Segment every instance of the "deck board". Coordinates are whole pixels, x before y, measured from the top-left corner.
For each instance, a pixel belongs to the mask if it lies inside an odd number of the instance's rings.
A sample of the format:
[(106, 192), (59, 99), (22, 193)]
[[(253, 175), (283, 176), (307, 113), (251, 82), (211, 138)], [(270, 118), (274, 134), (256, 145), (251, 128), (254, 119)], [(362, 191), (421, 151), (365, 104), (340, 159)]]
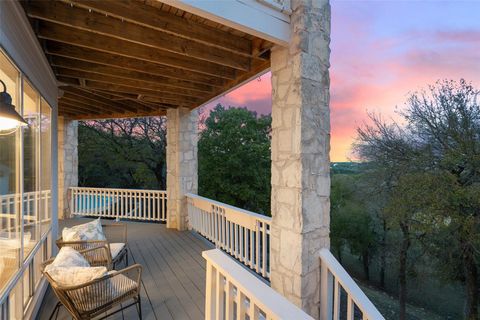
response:
[[(188, 231), (182, 232), (166, 229), (165, 224), (134, 222), (128, 222), (128, 244), (130, 255), (130, 264), (137, 263), (143, 265), (142, 282), (142, 307), (143, 319), (154, 320), (196, 320), (204, 318), (205, 282), (205, 262), (201, 255), (202, 251), (214, 248), (211, 244)], [(48, 289), (37, 317), (38, 320), (47, 320), (58, 300), (50, 289)], [(117, 320), (136, 319), (137, 315), (135, 307), (131, 307), (109, 318)], [(60, 231), (63, 226), (69, 226), (86, 222), (88, 219), (68, 219), (60, 222)], [(59, 315), (58, 320), (71, 319), (62, 306)]]

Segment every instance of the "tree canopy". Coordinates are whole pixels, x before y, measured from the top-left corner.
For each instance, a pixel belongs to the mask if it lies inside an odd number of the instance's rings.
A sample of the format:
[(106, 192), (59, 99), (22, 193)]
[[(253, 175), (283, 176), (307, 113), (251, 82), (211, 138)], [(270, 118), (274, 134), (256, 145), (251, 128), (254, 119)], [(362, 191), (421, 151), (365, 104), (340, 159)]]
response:
[(462, 79), (458, 82), (452, 81), (441, 81), (427, 90), (411, 94), (401, 115), (404, 125), (394, 122), (387, 123), (379, 116), (371, 115), (372, 124), (366, 125), (358, 129), (358, 139), (356, 150), (361, 158), (369, 162), (371, 174), (378, 178), (377, 182), (387, 193), (388, 200), (384, 208), (387, 219), (392, 228), (397, 228), (400, 234), (401, 241), (399, 257), (400, 270), (400, 301), (404, 310), (400, 318), (405, 319), (406, 278), (408, 253), (414, 240), (438, 261), (437, 270), (442, 271), (441, 276), (462, 281), (466, 289), (466, 302), (465, 315), (467, 319), (478, 319), (478, 267), (480, 232), (480, 202), (478, 197), (480, 189), (480, 106), (477, 99), (479, 91)]
[(200, 195), (249, 210), (270, 215), (270, 162), (271, 116), (259, 116), (254, 112), (244, 108), (225, 108), (218, 104), (203, 121), (198, 145), (199, 177), (199, 191)]
[(132, 188), (165, 190), (166, 184), (166, 117), (150, 117), (148, 118), (138, 118), (105, 120), (81, 122), (79, 126), (79, 181), (80, 185), (92, 187)]

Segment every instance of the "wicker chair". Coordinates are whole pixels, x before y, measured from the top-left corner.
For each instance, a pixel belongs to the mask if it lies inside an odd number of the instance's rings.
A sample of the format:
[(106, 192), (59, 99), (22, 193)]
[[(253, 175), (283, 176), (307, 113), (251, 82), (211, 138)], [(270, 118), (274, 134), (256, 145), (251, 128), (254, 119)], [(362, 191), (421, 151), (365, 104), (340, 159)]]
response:
[[(62, 286), (57, 283), (49, 276), (48, 272), (44, 272), (45, 267), (51, 263), (55, 259), (51, 259), (43, 263), (42, 270), (44, 275), (49, 282), (59, 302), (53, 311), (50, 320), (56, 313), (56, 318), (62, 304), (75, 320), (91, 319), (95, 317), (102, 316), (100, 319), (104, 319), (134, 305), (136, 306), (139, 319), (142, 319), (141, 300), (140, 293), (142, 265), (136, 264), (119, 271), (110, 271), (107, 275), (80, 285), (70, 286)], [(109, 252), (106, 247), (98, 247), (80, 251), (80, 252), (92, 266), (99, 266), (98, 262), (102, 260), (107, 262), (107, 270), (111, 266), (111, 262)], [(119, 305), (120, 308), (112, 312), (105, 315), (109, 310)]]
[(100, 240), (72, 241), (64, 241), (60, 237), (56, 242), (57, 246), (59, 249), (64, 246), (68, 246), (73, 248), (78, 251), (91, 248), (107, 246), (110, 252), (112, 258), (113, 268), (115, 268), (125, 259), (125, 266), (128, 266), (129, 261), (128, 260), (127, 233), (127, 225), (123, 223), (113, 223), (111, 224), (102, 224), (102, 228), (106, 238), (106, 241)]

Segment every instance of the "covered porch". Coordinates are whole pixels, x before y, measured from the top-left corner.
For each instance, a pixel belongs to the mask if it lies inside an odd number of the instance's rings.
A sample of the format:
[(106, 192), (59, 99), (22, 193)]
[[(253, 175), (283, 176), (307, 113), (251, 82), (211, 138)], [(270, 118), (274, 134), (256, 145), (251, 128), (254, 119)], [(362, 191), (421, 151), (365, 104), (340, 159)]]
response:
[[(215, 1), (93, 0), (28, 1), (0, 1), (0, 50), (19, 75), (12, 80), (18, 113), (25, 116), (23, 83), (31, 83), (34, 91), (51, 105), (51, 156), (49, 176), (51, 195), (45, 208), (48, 213), (48, 228), (31, 253), (19, 256), (15, 273), (0, 291), (0, 312), (2, 319), (45, 318), (55, 303), (41, 274), (39, 265), (57, 252), (55, 241), (63, 225), (80, 222), (75, 216), (112, 218), (128, 221), (130, 257), (145, 268), (142, 289), (144, 316), (150, 319), (339, 319), (344, 313), (350, 319), (359, 314), (363, 320), (383, 318), (329, 252), (329, 198), (330, 190), (329, 161), (329, 75), (330, 7), (328, 1), (248, 0)], [(272, 211), (269, 217), (198, 196), (197, 161), (198, 118), (196, 109), (267, 71), (272, 71)], [(78, 121), (145, 116), (167, 116), (167, 190), (135, 190), (84, 188), (78, 187)], [(24, 233), (24, 200), (16, 200), (15, 211), (8, 210), (8, 219), (17, 222), (19, 235)], [(23, 153), (19, 152), (15, 164), (19, 169), (11, 175), (17, 182), (23, 179)], [(27, 144), (20, 129), (15, 135), (16, 148), (22, 151)], [(21, 187), (8, 189), (22, 198), (26, 192)], [(135, 316), (133, 312), (116, 315), (126, 319)]]
[[(127, 237), (131, 263), (138, 263), (143, 266), (142, 283), (142, 306), (144, 319), (204, 319), (205, 301), (205, 286), (206, 264), (201, 255), (202, 251), (215, 248), (210, 242), (189, 231), (179, 231), (166, 229), (165, 224), (130, 221), (127, 226), (128, 233)], [(48, 320), (58, 300), (50, 289), (43, 300), (38, 316), (39, 320)], [(133, 319), (137, 316), (134, 308), (130, 308), (109, 319)], [(87, 222), (85, 218), (75, 218), (58, 221), (61, 228)], [(59, 314), (58, 319), (71, 319), (63, 307)]]

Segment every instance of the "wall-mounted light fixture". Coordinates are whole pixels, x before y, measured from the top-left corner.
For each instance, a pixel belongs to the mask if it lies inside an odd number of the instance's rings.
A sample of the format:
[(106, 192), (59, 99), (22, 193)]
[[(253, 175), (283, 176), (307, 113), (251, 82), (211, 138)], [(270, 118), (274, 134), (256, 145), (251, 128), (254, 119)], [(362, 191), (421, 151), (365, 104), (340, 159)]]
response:
[(18, 128), (18, 127), (28, 125), (27, 121), (18, 113), (16, 112), (15, 107), (12, 103), (12, 98), (7, 92), (5, 83), (1, 79), (0, 82), (3, 86), (3, 92), (0, 92), (0, 131), (11, 130)]

